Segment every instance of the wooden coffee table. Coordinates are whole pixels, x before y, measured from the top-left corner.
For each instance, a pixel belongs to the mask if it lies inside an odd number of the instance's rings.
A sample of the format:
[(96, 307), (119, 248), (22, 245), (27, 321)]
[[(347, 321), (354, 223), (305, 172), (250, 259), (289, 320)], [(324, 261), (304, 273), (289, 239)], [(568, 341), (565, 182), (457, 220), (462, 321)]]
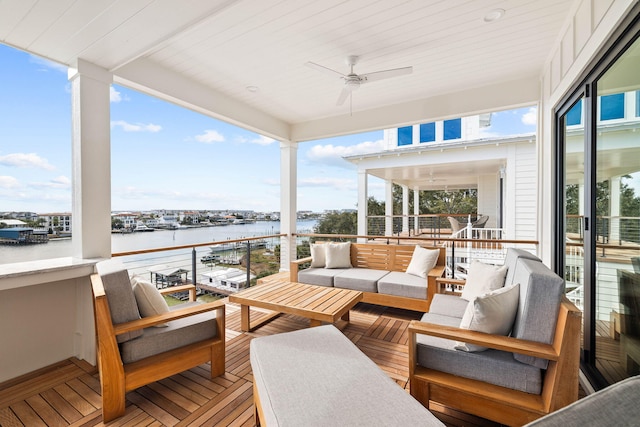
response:
[[(245, 332), (253, 330), (283, 313), (291, 314), (309, 318), (311, 327), (320, 325), (324, 322), (334, 323), (340, 318), (349, 321), (349, 310), (362, 300), (362, 292), (358, 291), (304, 284), (286, 281), (273, 281), (250, 288), (229, 296), (229, 301), (241, 305), (241, 330)], [(268, 309), (275, 312), (252, 324), (250, 320), (250, 306)]]

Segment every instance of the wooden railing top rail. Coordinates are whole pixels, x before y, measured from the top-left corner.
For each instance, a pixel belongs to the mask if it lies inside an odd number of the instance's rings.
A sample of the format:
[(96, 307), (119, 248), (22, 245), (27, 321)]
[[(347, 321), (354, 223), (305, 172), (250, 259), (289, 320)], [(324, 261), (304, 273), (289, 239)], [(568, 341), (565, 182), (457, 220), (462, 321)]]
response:
[(123, 252), (113, 253), (111, 257), (117, 257), (150, 253), (183, 249), (188, 249), (196, 247), (209, 246), (213, 245), (234, 243), (268, 239), (269, 238), (275, 238), (285, 236), (287, 234), (275, 234), (273, 235), (267, 235), (252, 237), (245, 237), (237, 239), (232, 239), (228, 240), (189, 244), (176, 246), (156, 248), (139, 250)]
[(505, 243), (528, 244), (538, 245), (540, 241), (534, 240), (499, 239), (475, 239), (440, 237), (426, 237), (404, 236), (399, 236), (395, 235), (391, 236), (377, 235), (360, 235), (338, 234), (325, 234), (303, 233), (294, 233), (293, 236), (304, 237), (337, 238), (356, 239), (365, 238), (371, 240), (384, 240), (395, 241), (399, 240), (406, 241), (421, 241), (444, 242), (453, 242), (468, 243), (469, 241), (487, 243)]

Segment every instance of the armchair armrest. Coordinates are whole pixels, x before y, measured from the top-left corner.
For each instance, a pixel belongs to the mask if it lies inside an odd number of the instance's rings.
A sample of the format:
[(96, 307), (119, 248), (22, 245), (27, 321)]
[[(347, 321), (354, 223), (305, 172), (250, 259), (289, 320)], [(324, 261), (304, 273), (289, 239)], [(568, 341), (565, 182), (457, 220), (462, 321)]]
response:
[[(408, 330), (410, 337), (410, 343), (416, 343), (415, 334), (422, 334), (474, 344), (490, 348), (546, 359), (551, 361), (555, 361), (559, 360), (559, 355), (553, 345), (518, 339), (511, 337), (489, 334), (481, 332), (413, 320), (410, 323)], [(410, 353), (416, 350), (410, 347)]]
[[(466, 281), (463, 279), (457, 279), (451, 278), (441, 277), (436, 279), (437, 287), (436, 293), (452, 293), (456, 294), (460, 293), (460, 288), (466, 285)], [(451, 285), (451, 290), (447, 292), (447, 285)]]
[(307, 257), (291, 261), (290, 264), (290, 279), (288, 279), (292, 282), (297, 282), (298, 278), (298, 273), (300, 265), (312, 261), (312, 257), (310, 256), (308, 257)]
[(193, 284), (187, 284), (185, 285), (173, 286), (166, 288), (160, 289), (159, 292), (164, 295), (167, 294), (176, 293), (184, 291), (189, 291), (189, 301), (196, 301), (196, 286)]
[(212, 302), (195, 305), (170, 311), (170, 312), (158, 315), (146, 317), (132, 321), (113, 325), (115, 335), (119, 335), (136, 330), (142, 329), (159, 324), (165, 323), (169, 321), (187, 317), (194, 315), (203, 313), (214, 310), (218, 311), (217, 316), (224, 316), (225, 310), (225, 299), (221, 299)]

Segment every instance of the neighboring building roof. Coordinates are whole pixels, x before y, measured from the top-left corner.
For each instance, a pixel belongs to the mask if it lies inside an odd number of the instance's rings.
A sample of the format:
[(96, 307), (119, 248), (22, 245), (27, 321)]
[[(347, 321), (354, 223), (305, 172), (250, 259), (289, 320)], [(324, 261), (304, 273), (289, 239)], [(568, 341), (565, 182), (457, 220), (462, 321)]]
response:
[(27, 225), (28, 224), (23, 221), (14, 219), (0, 219), (0, 223), (2, 223), (9, 227), (18, 227)]

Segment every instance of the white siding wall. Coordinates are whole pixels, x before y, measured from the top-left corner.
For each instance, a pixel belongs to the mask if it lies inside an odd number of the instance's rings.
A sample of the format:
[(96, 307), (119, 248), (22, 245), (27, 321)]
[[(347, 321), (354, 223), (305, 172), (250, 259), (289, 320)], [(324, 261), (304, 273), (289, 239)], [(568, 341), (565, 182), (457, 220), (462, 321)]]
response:
[(480, 176), (478, 182), (478, 214), (485, 215), (489, 215), (489, 218), (485, 228), (496, 228), (500, 208), (499, 203), (499, 176), (498, 174)]
[(516, 173), (515, 176), (515, 189), (514, 206), (516, 210), (515, 220), (514, 239), (532, 240), (536, 238), (537, 226), (537, 179), (538, 175), (536, 157), (536, 150), (534, 142), (527, 144), (519, 144), (515, 145), (510, 148), (510, 162), (513, 162)]

